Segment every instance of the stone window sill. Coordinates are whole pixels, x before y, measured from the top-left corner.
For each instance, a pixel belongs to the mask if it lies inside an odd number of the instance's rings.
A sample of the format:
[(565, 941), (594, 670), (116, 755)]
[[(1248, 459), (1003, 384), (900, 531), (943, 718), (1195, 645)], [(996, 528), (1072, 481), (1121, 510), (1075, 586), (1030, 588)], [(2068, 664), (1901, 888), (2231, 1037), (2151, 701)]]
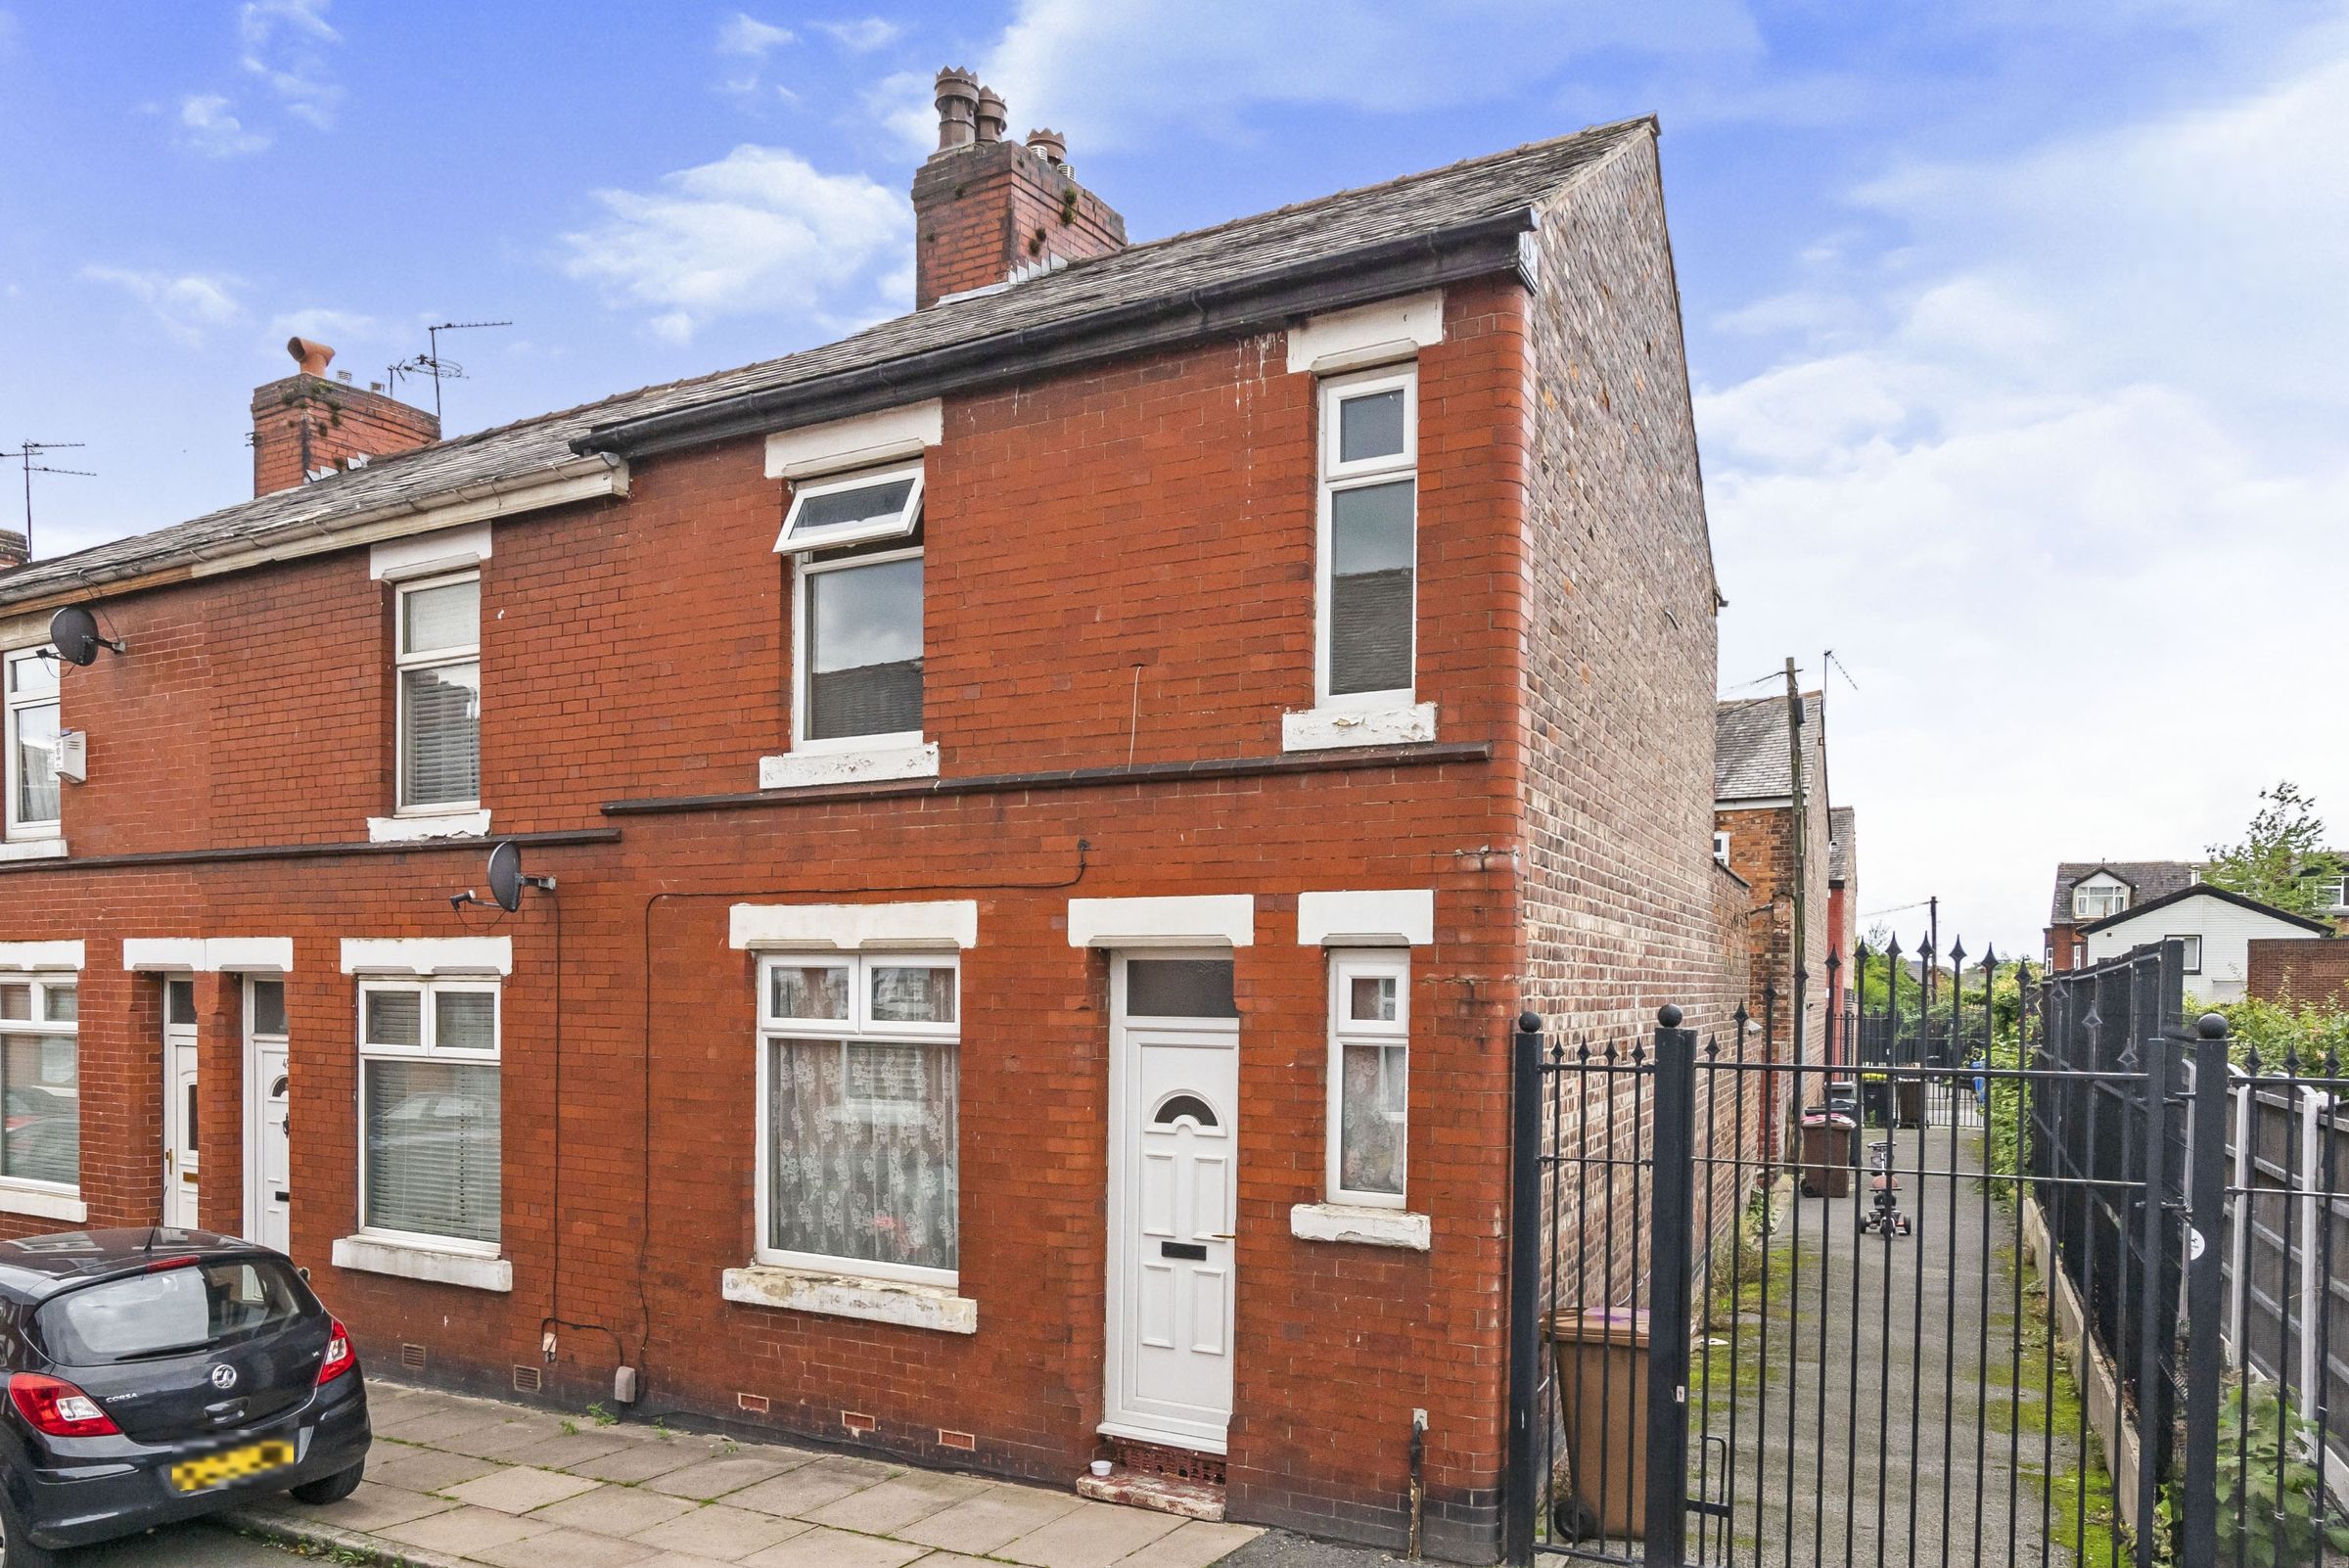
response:
[(954, 1288), (760, 1265), (723, 1270), (722, 1293), (725, 1300), (741, 1304), (853, 1318), (967, 1335), (977, 1332), (977, 1301), (959, 1295)]
[(0, 1212), (78, 1223), (87, 1221), (86, 1206), (74, 1192), (0, 1183)]
[(368, 818), (369, 842), (374, 843), (420, 842), (442, 839), (486, 837), (490, 829), (490, 812), (486, 810), (438, 814)]
[(1432, 702), (1384, 708), (1317, 709), (1283, 714), (1282, 742), (1284, 752), (1292, 752), (1432, 742), (1437, 738), (1436, 705)]
[(1359, 1244), (1428, 1252), (1431, 1246), (1431, 1222), (1427, 1215), (1387, 1208), (1333, 1204), (1299, 1204), (1291, 1208), (1291, 1232), (1298, 1238), (1313, 1241)]
[(940, 772), (940, 748), (935, 742), (852, 750), (797, 752), (760, 759), (759, 786), (762, 791), (878, 781), (938, 777)]
[(340, 1238), (333, 1243), (332, 1263), (339, 1268), (497, 1293), (510, 1293), (513, 1288), (511, 1261), (493, 1256), (442, 1250), (364, 1235)]
[(58, 837), (47, 837), (0, 842), (0, 863), (67, 857), (69, 853), (66, 841)]

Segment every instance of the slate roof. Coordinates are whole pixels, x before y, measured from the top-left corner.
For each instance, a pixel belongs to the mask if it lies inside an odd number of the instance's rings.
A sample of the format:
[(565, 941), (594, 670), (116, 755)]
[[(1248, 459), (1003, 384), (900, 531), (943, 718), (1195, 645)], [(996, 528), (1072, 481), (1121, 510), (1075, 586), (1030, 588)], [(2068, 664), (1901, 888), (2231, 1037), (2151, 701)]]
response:
[[(1716, 706), (1716, 805), (1789, 797), (1792, 792), (1792, 764), (1788, 747), (1785, 696), (1776, 696), (1722, 702)], [(1811, 799), (1818, 799), (1824, 786), (1823, 700), (1820, 692), (1805, 693), (1805, 787)]]
[(992, 292), (939, 303), (823, 346), (749, 366), (634, 392), (377, 460), (361, 469), (236, 505), (174, 526), (34, 564), (0, 576), (0, 607), (79, 583), (96, 584), (307, 532), (345, 518), (492, 482), (530, 476), (578, 461), (576, 444), (596, 429), (869, 368), (919, 353), (1080, 322), (1088, 315), (1192, 293), (1297, 264), (1525, 211), (1550, 197), (1568, 177), (1652, 130), (1652, 119), (1610, 124), (1123, 250)]
[(1831, 882), (1849, 882), (1856, 826), (1855, 807), (1831, 807), (1829, 815), (1829, 878)]
[(2068, 925), (2073, 923), (2071, 895), (2075, 884), (2100, 870), (2109, 870), (2132, 888), (2130, 903), (2133, 909), (2195, 885), (2200, 861), (2097, 861), (2094, 862), (2063, 862), (2058, 865), (2050, 920), (2050, 924)]

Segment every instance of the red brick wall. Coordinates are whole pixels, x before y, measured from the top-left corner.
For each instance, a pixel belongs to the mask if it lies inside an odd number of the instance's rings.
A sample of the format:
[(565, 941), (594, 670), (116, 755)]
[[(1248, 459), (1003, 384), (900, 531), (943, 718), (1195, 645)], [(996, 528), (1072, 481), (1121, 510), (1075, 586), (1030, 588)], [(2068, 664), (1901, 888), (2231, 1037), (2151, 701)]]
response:
[(2247, 995), (2265, 999), (2349, 1008), (2349, 941), (2256, 938), (2249, 941), (2245, 982)]
[[(499, 1385), (560, 1316), (552, 1400), (607, 1399), (616, 1362), (646, 1369), (648, 1407), (734, 1417), (738, 1391), (765, 1396), (772, 1429), (844, 1439), (844, 1408), (877, 1415), (876, 1448), (1059, 1481), (1096, 1452), (1105, 1290), (1106, 959), (1067, 945), (1068, 897), (1253, 891), (1259, 942), (1237, 953), (1243, 1023), (1237, 1403), (1230, 1448), (1233, 1515), (1399, 1540), (1411, 1410), (1427, 1409), (1431, 1535), (1468, 1552), (1489, 1538), (1499, 1460), (1506, 1023), (1530, 989), (1516, 877), (1518, 728), (1521, 446), (1496, 439), (1529, 385), (1522, 293), (1497, 281), (1451, 289), (1446, 341), (1422, 359), (1421, 697), (1438, 703), (1445, 741), (1493, 741), (1497, 761), (934, 798), (819, 799), (732, 810), (607, 819), (605, 801), (743, 791), (788, 733), (789, 592), (771, 542), (785, 498), (749, 439), (635, 464), (630, 497), (500, 523), (484, 573), (484, 795), (498, 832), (622, 827), (622, 842), (529, 852), (562, 885), (562, 1001), (547, 900), (503, 918), (446, 902), (482, 877), (478, 844), (294, 858), (249, 852), (354, 843), (391, 805), (389, 598), (360, 550), (120, 597), (107, 610), (133, 652), (68, 674), (64, 720), (91, 735), (90, 779), (66, 799), (72, 861), (0, 868), (0, 940), (83, 939), (84, 1192), (93, 1223), (152, 1222), (161, 1190), (160, 979), (122, 971), (124, 938), (291, 936), (296, 1253), (377, 1364), (419, 1343), (438, 1378)], [(949, 775), (1279, 754), (1279, 715), (1313, 701), (1313, 389), (1268, 338), (1206, 346), (948, 403), (945, 441), (929, 456), (927, 726)], [(753, 961), (724, 943), (727, 905), (759, 894), (785, 900), (973, 897), (982, 935), (963, 971), (961, 1281), (982, 1322), (971, 1338), (723, 1303), (718, 1274), (749, 1260), (753, 1222)], [(339, 940), (491, 931), (516, 941), (504, 1013), (506, 1297), (332, 1268), (331, 1243), (356, 1227), (354, 983), (339, 971)], [(1411, 1195), (1437, 1238), (1428, 1255), (1295, 1240), (1287, 1209), (1321, 1196), (1325, 960), (1293, 939), (1297, 893), (1348, 887), (1435, 887), (1438, 945), (1415, 951)], [(205, 1219), (241, 1226), (241, 1020), (233, 978), (201, 985)], [(1631, 979), (1566, 978), (1573, 953), (1553, 948), (1560, 1005), (1631, 1019), (1655, 999), (1605, 1000)], [(1637, 935), (1653, 904), (1611, 905), (1625, 965), (1665, 953)], [(1606, 733), (1630, 690), (1607, 685), (1557, 716)], [(1592, 588), (1643, 559), (1594, 555), (1582, 566)], [(76, 862), (194, 851), (239, 853), (221, 861)], [(976, 1435), (972, 1453), (941, 1447), (941, 1428)]]

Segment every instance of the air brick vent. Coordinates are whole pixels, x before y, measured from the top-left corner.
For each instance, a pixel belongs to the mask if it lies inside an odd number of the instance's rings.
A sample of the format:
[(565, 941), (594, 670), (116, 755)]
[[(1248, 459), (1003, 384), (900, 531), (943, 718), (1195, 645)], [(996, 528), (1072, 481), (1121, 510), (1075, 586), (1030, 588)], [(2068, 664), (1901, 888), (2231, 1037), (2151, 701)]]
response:
[(541, 1368), (532, 1365), (515, 1364), (512, 1368), (512, 1386), (517, 1393), (535, 1394), (540, 1393), (542, 1386)]
[(425, 1347), (412, 1344), (401, 1344), (399, 1354), (399, 1362), (403, 1369), (411, 1371), (421, 1371), (425, 1369), (428, 1361), (428, 1354)]

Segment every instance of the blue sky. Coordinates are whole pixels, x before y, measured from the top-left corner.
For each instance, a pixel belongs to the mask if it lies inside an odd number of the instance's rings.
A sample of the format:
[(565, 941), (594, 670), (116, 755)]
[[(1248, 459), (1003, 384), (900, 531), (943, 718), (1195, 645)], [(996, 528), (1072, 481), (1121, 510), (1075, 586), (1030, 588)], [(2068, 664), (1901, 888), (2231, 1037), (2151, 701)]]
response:
[(2349, 728), (2326, 699), (2349, 554), (2349, 386), (2338, 372), (2349, 344), (2349, 7), (2336, 0), (1972, 0), (1972, 4), (1625, 0), (1622, 4), (1036, 0), (1006, 6), (467, 5), (361, 0), (192, 0), (171, 6), (0, 1), (0, 438), (81, 439), (94, 478), (46, 481), (36, 514), (42, 555), (180, 520), (245, 494), (249, 390), (283, 373), (289, 331), (324, 338), (363, 381), (422, 349), (429, 321), (503, 317), (514, 327), (447, 341), (471, 377), (446, 389), (452, 432), (791, 350), (900, 309), (909, 297), (907, 181), (931, 136), (928, 80), (941, 64), (972, 65), (1009, 100), (1013, 129), (1064, 129), (1079, 172), (1148, 238), (1629, 115), (1658, 113), (1726, 610), (1721, 684), (1746, 692), (1791, 652), (1815, 681), (1828, 646), (1851, 675), (1831, 683), (1832, 792), (1861, 810), (1864, 910), (1942, 894), (1968, 934), (2034, 949), (2054, 858), (2188, 854), (2238, 828), (2262, 784), (2293, 776), (2349, 827)]

